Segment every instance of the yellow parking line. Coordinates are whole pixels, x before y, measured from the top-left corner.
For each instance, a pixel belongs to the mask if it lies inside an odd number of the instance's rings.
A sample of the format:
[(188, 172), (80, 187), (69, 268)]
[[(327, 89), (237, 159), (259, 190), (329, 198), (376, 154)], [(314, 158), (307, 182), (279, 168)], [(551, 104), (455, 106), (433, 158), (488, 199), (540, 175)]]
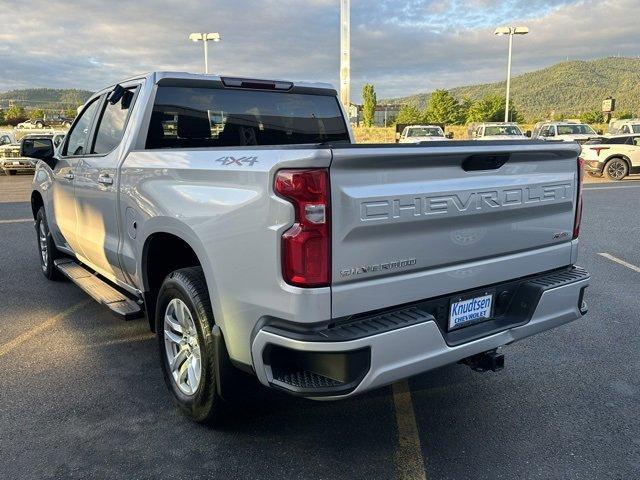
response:
[(71, 314), (90, 303), (90, 300), (86, 300), (75, 305), (52, 317), (48, 320), (29, 330), (3, 345), (0, 345), (0, 357), (2, 357), (33, 337), (45, 330), (51, 327), (66, 316)]
[(425, 466), (422, 454), (421, 444), (411, 397), (410, 387), (409, 387), (407, 379), (392, 385), (395, 410), (395, 414), (398, 433), (398, 441), (394, 456), (396, 478), (399, 480), (426, 480), (426, 475)]
[(24, 218), (22, 219), (0, 220), (0, 224), (6, 224), (19, 223), (31, 222), (35, 221), (31, 218)]
[(636, 272), (640, 273), (640, 267), (637, 266), (627, 262), (612, 255), (602, 252), (604, 253), (599, 253), (597, 254), (601, 256), (621, 265), (622, 265)]

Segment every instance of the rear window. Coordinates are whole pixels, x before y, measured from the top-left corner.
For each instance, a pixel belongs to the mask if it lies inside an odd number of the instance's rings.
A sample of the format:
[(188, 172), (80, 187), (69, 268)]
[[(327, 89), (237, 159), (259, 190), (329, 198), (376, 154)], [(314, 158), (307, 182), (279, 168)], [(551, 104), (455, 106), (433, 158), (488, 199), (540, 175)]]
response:
[(349, 136), (336, 96), (248, 90), (174, 87), (162, 87), (158, 89), (150, 121), (146, 144), (146, 149), (217, 147), (301, 144), (350, 142)]

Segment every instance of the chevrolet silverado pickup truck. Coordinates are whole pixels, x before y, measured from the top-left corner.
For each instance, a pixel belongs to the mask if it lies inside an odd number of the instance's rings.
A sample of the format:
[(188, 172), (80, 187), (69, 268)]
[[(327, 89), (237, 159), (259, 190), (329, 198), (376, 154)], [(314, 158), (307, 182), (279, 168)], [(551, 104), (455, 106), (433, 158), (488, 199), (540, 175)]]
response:
[(462, 362), (477, 370), (499, 370), (505, 362), (500, 347), (580, 318), (586, 311), (584, 296), (590, 275), (576, 265), (580, 224), (582, 170), (578, 144), (562, 142), (460, 141), (410, 145), (356, 145), (335, 89), (326, 84), (235, 78), (183, 73), (156, 72), (118, 83), (98, 92), (84, 105), (58, 151), (36, 142), (23, 143), (24, 155), (39, 158), (31, 198), (41, 269), (48, 279), (67, 277), (113, 312), (126, 319), (145, 316), (157, 338), (160, 365), (171, 396), (179, 408), (196, 421), (209, 422), (218, 417), (249, 373), (267, 387), (312, 399), (342, 399), (448, 364)]

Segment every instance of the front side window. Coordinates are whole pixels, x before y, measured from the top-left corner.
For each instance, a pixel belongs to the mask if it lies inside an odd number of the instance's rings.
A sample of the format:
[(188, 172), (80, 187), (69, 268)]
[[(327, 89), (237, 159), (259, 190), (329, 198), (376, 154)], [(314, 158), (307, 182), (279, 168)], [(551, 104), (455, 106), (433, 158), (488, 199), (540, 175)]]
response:
[(69, 135), (69, 140), (65, 148), (64, 155), (74, 156), (83, 155), (86, 153), (86, 148), (92, 121), (99, 104), (99, 98), (95, 98), (92, 102), (81, 114), (73, 128), (68, 135)]
[(158, 89), (150, 121), (146, 144), (146, 149), (276, 145), (309, 144), (328, 142), (339, 142), (350, 143), (349, 134), (336, 97), (328, 95), (318, 95), (283, 92), (229, 89), (174, 87), (160, 87)]
[(91, 153), (100, 154), (105, 154), (112, 151), (120, 142), (123, 136), (126, 123), (134, 95), (134, 89), (126, 89), (117, 100), (113, 97), (114, 91), (110, 94), (105, 105), (104, 110), (98, 124), (96, 137)]

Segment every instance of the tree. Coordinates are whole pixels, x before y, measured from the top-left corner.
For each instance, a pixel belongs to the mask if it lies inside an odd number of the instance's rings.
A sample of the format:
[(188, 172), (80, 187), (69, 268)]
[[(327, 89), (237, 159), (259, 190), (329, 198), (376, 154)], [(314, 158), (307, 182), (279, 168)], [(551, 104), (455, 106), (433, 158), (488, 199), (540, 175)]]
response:
[(461, 122), (460, 113), (460, 104), (447, 90), (439, 89), (432, 92), (425, 114), (426, 120), (430, 123), (441, 123), (447, 125), (456, 124)]
[[(486, 96), (472, 104), (468, 111), (467, 122), (490, 122), (503, 121), (505, 113), (506, 101), (504, 97), (497, 95), (486, 95)], [(510, 103), (509, 112), (509, 120), (517, 122), (520, 118), (516, 109), (512, 102)]]
[(23, 121), (27, 120), (27, 116), (26, 116), (24, 108), (17, 105), (10, 106), (5, 112), (5, 121), (6, 123), (14, 126)]
[(64, 110), (64, 115), (68, 117), (72, 117), (72, 118), (77, 116), (77, 109), (73, 108), (68, 108)]
[(3, 110), (0, 110), (0, 125), (4, 124), (5, 122), (5, 114)]
[(374, 124), (375, 111), (377, 100), (375, 90), (373, 84), (365, 84), (362, 89), (363, 105), (363, 122), (365, 127), (370, 127)]
[(424, 114), (419, 111), (416, 107), (410, 105), (402, 105), (395, 120), (396, 124), (416, 124), (423, 123), (424, 119)]
[(31, 112), (31, 118), (39, 119), (40, 118), (44, 118), (45, 114), (44, 110), (40, 108), (39, 109), (35, 109), (32, 111)]
[(615, 116), (619, 120), (631, 119), (634, 118), (634, 114), (632, 112), (628, 111), (623, 111), (625, 112), (621, 112)]
[(602, 112), (597, 110), (587, 111), (583, 112), (580, 116), (580, 121), (584, 123), (591, 124), (595, 124), (604, 123), (604, 116)]

